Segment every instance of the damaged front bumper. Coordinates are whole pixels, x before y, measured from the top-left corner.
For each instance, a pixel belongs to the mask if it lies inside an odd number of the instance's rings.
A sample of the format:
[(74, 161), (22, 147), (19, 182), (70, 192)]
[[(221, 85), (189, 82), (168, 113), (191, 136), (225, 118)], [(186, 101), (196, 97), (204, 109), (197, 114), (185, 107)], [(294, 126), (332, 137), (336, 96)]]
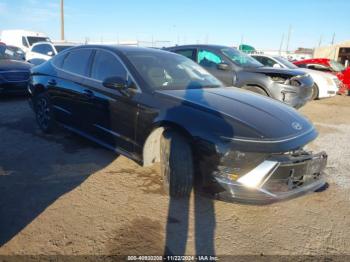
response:
[(286, 80), (282, 80), (282, 82), (277, 81), (273, 82), (273, 86), (274, 94), (275, 98), (283, 102), (288, 105), (293, 107), (297, 109), (305, 105), (311, 99), (312, 93), (312, 87), (314, 83), (311, 77), (307, 74), (303, 75), (295, 76)]
[[(232, 200), (249, 203), (269, 203), (294, 197), (308, 192), (312, 192), (324, 186), (326, 182), (325, 181), (323, 172), (327, 163), (327, 155), (324, 151), (318, 154), (313, 154), (309, 152), (302, 151), (280, 154), (274, 154), (261, 162), (255, 163), (253, 167), (243, 168), (243, 173), (235, 173), (235, 169), (222, 169), (214, 174), (215, 181), (225, 190), (216, 193), (217, 198), (225, 200)], [(234, 157), (238, 157), (236, 151)]]

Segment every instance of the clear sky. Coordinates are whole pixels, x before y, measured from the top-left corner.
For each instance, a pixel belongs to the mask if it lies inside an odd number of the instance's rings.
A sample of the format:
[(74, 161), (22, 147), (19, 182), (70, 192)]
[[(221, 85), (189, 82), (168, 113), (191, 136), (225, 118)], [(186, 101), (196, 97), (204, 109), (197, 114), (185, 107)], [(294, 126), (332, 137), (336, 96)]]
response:
[[(243, 42), (262, 49), (279, 49), (282, 37), (284, 33), (284, 50), (286, 46), (289, 25), (291, 29), (290, 48), (317, 46), (322, 35), (322, 45), (330, 44), (334, 32), (336, 42), (350, 40), (350, 0), (344, 0), (202, 0), (65, 0), (66, 40), (84, 41), (86, 37), (93, 41), (108, 41), (127, 40), (156, 41), (172, 41), (167, 45), (177, 43), (207, 43), (233, 45), (238, 45)], [(0, 0), (0, 30), (7, 29), (25, 29), (44, 32), (53, 39), (59, 39), (60, 31), (59, 0)]]

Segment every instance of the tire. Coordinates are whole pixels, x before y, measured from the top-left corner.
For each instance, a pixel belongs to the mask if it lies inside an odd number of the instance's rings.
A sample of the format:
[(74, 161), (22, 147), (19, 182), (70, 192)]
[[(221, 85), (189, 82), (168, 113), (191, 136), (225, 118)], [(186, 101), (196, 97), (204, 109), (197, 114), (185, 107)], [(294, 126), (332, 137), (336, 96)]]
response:
[(168, 194), (172, 197), (176, 198), (187, 197), (190, 195), (193, 185), (194, 175), (193, 160), (192, 151), (187, 139), (178, 133), (174, 131), (170, 130), (165, 130), (161, 138), (160, 149), (161, 159), (160, 163), (161, 170), (161, 174), (164, 180), (164, 187)]
[(45, 133), (50, 133), (54, 130), (55, 124), (52, 108), (51, 102), (49, 96), (45, 93), (39, 93), (34, 99), (34, 106), (35, 110), (36, 120), (41, 130)]
[(312, 88), (312, 95), (310, 99), (311, 100), (315, 100), (319, 99), (319, 90), (317, 85), (315, 83)]
[(244, 86), (243, 89), (259, 94), (265, 96), (269, 96), (265, 90), (260, 87), (256, 86)]

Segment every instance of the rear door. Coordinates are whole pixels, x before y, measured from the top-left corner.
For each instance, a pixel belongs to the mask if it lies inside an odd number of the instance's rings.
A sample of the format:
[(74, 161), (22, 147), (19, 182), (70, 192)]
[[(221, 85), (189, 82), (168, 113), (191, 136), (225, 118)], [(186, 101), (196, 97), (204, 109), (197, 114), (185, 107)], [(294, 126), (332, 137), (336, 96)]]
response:
[[(137, 118), (138, 106), (135, 97), (139, 95), (139, 91), (133, 88), (132, 80), (127, 70), (119, 57), (114, 53), (108, 50), (98, 49), (94, 56), (89, 79), (85, 82), (92, 95), (89, 105), (89, 109), (85, 113), (88, 117), (89, 127), (90, 133), (99, 140), (111, 148), (121, 150), (128, 153), (133, 153), (135, 145), (135, 129)], [(110, 77), (118, 77), (126, 80), (129, 84), (128, 95), (122, 93), (116, 89), (103, 87), (103, 81)]]
[(53, 61), (54, 66), (57, 68), (57, 77), (48, 78), (49, 93), (52, 100), (55, 114), (55, 116), (59, 121), (76, 129), (83, 131), (86, 129), (86, 119), (88, 116), (84, 114), (86, 105), (90, 100), (90, 94), (87, 90), (85, 83), (89, 70), (89, 66), (92, 56), (92, 49), (84, 48), (76, 49), (56, 57)]

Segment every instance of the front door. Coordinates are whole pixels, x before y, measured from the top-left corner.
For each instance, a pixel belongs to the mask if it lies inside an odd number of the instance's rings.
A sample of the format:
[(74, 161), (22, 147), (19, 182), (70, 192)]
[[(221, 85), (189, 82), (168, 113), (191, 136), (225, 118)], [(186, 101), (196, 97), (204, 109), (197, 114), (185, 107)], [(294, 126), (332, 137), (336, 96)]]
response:
[(131, 88), (128, 90), (128, 94), (123, 94), (116, 89), (104, 87), (102, 82), (109, 77), (118, 77), (124, 79), (130, 79), (127, 71), (117, 55), (106, 50), (97, 50), (93, 62), (90, 76), (85, 83), (87, 89), (91, 91), (92, 97), (90, 101), (90, 108), (88, 112), (90, 131), (92, 135), (109, 147), (129, 153), (133, 154), (135, 146), (135, 129), (138, 109), (136, 100), (137, 92)]
[(231, 70), (224, 70), (219, 68), (218, 65), (222, 63), (225, 63), (224, 59), (218, 54), (212, 51), (203, 49), (199, 49), (197, 57), (197, 63), (203, 67), (213, 75), (220, 80), (227, 86), (233, 86), (234, 74)]

